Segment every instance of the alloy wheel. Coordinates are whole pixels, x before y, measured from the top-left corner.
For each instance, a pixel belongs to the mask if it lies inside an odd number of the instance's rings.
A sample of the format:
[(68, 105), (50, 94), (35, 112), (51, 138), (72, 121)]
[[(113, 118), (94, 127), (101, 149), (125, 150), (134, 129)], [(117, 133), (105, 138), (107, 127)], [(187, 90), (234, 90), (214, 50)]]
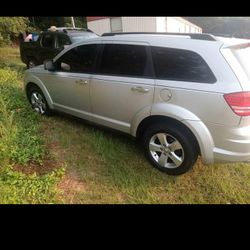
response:
[(46, 105), (45, 101), (43, 97), (40, 93), (36, 92), (33, 92), (31, 95), (31, 102), (32, 106), (37, 113), (44, 114), (46, 111)]
[(161, 167), (173, 169), (173, 168), (177, 168), (183, 163), (184, 159), (184, 151), (182, 146), (178, 140), (173, 136), (167, 133), (158, 133), (154, 135), (150, 138), (149, 145), (149, 149), (150, 153), (153, 158)]

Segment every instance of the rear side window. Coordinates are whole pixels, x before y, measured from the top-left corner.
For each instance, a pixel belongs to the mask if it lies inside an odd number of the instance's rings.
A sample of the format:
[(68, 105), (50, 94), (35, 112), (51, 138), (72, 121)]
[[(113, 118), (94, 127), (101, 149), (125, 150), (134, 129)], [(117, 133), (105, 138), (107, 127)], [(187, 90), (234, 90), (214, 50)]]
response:
[(71, 43), (71, 42), (68, 36), (66, 36), (68, 35), (58, 34), (58, 39), (57, 37), (58, 41), (58, 48), (62, 48), (64, 45), (70, 45)]
[(42, 46), (48, 48), (53, 48), (54, 46), (54, 36), (51, 34), (45, 34), (42, 39)]
[(198, 54), (194, 52), (186, 50), (169, 48), (157, 47), (152, 47), (153, 60), (155, 71), (156, 78), (161, 79), (179, 81), (197, 82), (206, 83), (212, 83), (216, 82), (216, 78), (207, 64), (202, 57)]
[(104, 47), (98, 73), (102, 74), (111, 75), (123, 76), (136, 77), (149, 76), (150, 74), (149, 66), (147, 58), (146, 46), (136, 45), (114, 44), (105, 44)]
[[(89, 44), (91, 45), (84, 45), (73, 48), (61, 56), (56, 62), (56, 66), (58, 70), (65, 71), (65, 69), (67, 69), (66, 71), (77, 73), (93, 73), (95, 61), (97, 53), (98, 45), (94, 44)], [(63, 67), (62, 65), (65, 65), (66, 63), (67, 67)]]

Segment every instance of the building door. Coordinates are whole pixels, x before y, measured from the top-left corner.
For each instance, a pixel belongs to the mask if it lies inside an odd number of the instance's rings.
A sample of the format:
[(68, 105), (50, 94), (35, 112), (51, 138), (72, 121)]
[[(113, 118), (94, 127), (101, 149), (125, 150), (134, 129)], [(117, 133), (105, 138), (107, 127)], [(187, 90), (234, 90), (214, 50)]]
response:
[(124, 31), (122, 29), (122, 21), (121, 17), (112, 17), (111, 19), (110, 17), (110, 22), (111, 32), (120, 32)]

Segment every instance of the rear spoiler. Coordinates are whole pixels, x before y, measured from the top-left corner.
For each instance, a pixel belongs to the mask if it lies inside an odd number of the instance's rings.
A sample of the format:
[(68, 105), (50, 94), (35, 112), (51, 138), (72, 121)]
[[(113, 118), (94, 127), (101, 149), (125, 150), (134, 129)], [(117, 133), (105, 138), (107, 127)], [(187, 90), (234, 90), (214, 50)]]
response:
[(241, 43), (230, 45), (225, 45), (224, 48), (235, 49), (235, 50), (239, 49), (243, 49), (249, 47), (250, 47), (250, 41), (248, 42)]

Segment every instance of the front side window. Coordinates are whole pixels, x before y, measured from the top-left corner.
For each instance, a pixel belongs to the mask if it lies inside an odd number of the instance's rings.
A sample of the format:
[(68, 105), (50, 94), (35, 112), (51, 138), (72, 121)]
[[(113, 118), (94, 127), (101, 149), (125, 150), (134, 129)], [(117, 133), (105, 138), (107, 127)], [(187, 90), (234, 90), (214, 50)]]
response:
[(92, 44), (90, 45), (84, 45), (73, 48), (64, 54), (55, 62), (56, 66), (59, 71), (65, 71), (77, 73), (93, 73), (95, 61), (97, 53), (98, 45)]
[(45, 34), (43, 37), (42, 42), (42, 46), (48, 48), (53, 48), (54, 46), (54, 38), (52, 34)]
[(177, 81), (197, 82), (206, 83), (212, 83), (216, 82), (216, 78), (207, 64), (202, 57), (198, 54), (194, 52), (186, 50), (169, 48), (157, 47), (152, 47), (153, 60), (155, 71), (156, 78), (161, 79)]
[(138, 77), (145, 76), (149, 76), (149, 72), (147, 60), (146, 46), (136, 45), (114, 44), (106, 44), (103, 49), (102, 58), (98, 72), (102, 74), (111, 75), (123, 76)]

